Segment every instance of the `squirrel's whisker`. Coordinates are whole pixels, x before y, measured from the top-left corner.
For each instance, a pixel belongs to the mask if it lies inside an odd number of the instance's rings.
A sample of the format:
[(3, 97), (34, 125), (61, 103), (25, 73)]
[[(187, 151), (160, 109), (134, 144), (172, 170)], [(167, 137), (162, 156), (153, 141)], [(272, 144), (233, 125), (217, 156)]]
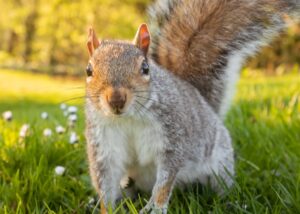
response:
[(159, 91), (151, 90), (146, 91), (148, 90), (140, 91), (135, 91), (134, 89), (133, 93), (146, 93), (157, 92)]
[[(140, 106), (139, 110), (140, 109), (141, 112), (142, 110), (142, 113), (147, 114), (151, 114), (149, 115), (153, 116), (152, 112), (150, 112), (148, 108), (137, 100), (135, 100), (137, 104), (141, 105)], [(152, 123), (154, 123), (156, 122), (152, 119), (150, 119)]]
[(66, 90), (72, 90), (81, 89), (85, 89), (85, 87), (83, 86), (79, 87), (68, 87), (63, 89)]
[(61, 103), (69, 102), (75, 100), (86, 98), (91, 98), (96, 97), (98, 96), (77, 96), (79, 97), (75, 97), (65, 100), (61, 101)]
[(142, 121), (144, 124), (146, 123), (145, 118), (144, 118), (141, 110), (141, 106), (139, 109), (137, 106), (133, 105), (135, 111), (138, 115), (138, 116)]
[(149, 101), (153, 101), (155, 103), (160, 104), (166, 107), (168, 107), (166, 104), (162, 103), (157, 100), (156, 100), (149, 98), (137, 95), (135, 95), (136, 97)]
[[(135, 109), (138, 111), (136, 111), (140, 119), (141, 119), (144, 124), (146, 124), (145, 114), (147, 114), (143, 108), (143, 107), (140, 103), (136, 103), (140, 106), (139, 109), (136, 105)], [(152, 123), (152, 120), (151, 121)]]

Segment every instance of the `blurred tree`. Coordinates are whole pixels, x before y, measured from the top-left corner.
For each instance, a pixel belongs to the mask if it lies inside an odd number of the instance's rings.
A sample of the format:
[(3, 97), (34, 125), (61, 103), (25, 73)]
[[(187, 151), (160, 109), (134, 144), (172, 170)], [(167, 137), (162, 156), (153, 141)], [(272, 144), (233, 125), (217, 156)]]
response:
[(253, 68), (257, 68), (266, 69), (266, 72), (271, 73), (275, 73), (278, 67), (282, 72), (290, 70), (295, 64), (300, 64), (300, 24), (296, 25), (297, 24), (292, 24), (290, 28), (286, 31), (279, 37), (273, 41), (270, 45), (266, 47), (254, 58), (249, 61), (248, 66)]
[[(18, 36), (14, 30), (12, 29), (8, 31), (8, 37), (7, 41), (8, 39), (7, 46), (7, 52), (11, 55), (15, 54), (14, 53), (15, 47), (18, 42)], [(1, 47), (0, 45), (0, 50), (1, 48)], [(2, 45), (3, 43), (0, 44)]]
[(36, 31), (36, 27), (37, 13), (37, 0), (34, 0), (32, 9), (30, 10), (25, 20), (24, 24), (25, 30), (24, 46), (25, 44), (23, 58), (24, 58), (24, 62), (27, 63), (29, 62), (32, 52), (32, 46), (34, 41)]
[[(55, 70), (66, 73), (71, 73), (80, 72), (85, 66), (88, 57), (85, 45), (88, 27), (93, 26), (100, 38), (125, 39), (132, 39), (139, 24), (146, 21), (146, 12), (147, 6), (154, 0), (126, 0), (122, 1), (116, 0), (10, 0), (8, 1), (0, 1), (0, 6), (1, 10), (0, 15), (0, 66), (27, 67), (34, 68), (51, 72)], [(300, 56), (299, 51), (300, 47), (300, 27), (299, 25), (290, 29), (286, 35), (277, 40), (261, 54), (250, 61), (249, 65), (253, 67), (267, 67), (273, 69), (284, 62), (289, 64), (300, 63)]]

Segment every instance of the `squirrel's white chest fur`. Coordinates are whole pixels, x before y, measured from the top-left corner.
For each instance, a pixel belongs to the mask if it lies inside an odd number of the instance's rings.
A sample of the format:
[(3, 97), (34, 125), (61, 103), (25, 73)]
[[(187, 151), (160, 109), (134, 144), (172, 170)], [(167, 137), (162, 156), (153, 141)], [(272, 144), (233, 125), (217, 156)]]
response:
[(121, 177), (127, 176), (135, 178), (136, 185), (149, 190), (151, 189), (155, 181), (156, 169), (156, 162), (158, 153), (162, 151), (164, 137), (161, 125), (151, 117), (141, 119), (128, 117), (115, 119), (108, 119), (99, 117), (95, 134), (98, 139), (97, 143), (98, 153), (97, 161), (108, 160), (110, 161), (109, 165), (114, 169), (118, 170), (117, 174)]

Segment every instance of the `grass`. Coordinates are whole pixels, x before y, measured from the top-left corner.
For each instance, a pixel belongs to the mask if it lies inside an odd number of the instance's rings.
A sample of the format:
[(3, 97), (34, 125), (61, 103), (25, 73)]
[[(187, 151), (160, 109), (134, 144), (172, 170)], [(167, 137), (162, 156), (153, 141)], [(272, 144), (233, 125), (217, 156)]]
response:
[[(79, 120), (73, 130), (67, 129), (66, 133), (61, 135), (55, 133), (49, 138), (43, 137), (43, 130), (48, 127), (54, 131), (56, 125), (67, 126), (66, 118), (59, 107), (60, 103), (74, 97), (83, 96), (84, 80), (69, 80), (6, 70), (0, 70), (0, 113), (10, 109), (14, 115), (13, 122), (6, 122), (0, 118), (0, 213), (93, 213), (97, 213), (97, 207), (87, 208), (89, 199), (95, 195), (89, 179), (86, 157), (84, 135), (83, 98), (65, 102), (69, 105), (75, 105), (79, 107)], [(194, 185), (183, 191), (175, 190), (170, 203), (169, 213), (300, 213), (300, 79), (298, 74), (294, 74), (275, 77), (266, 77), (255, 72), (255, 76), (248, 74), (244, 75), (238, 86), (238, 92), (233, 106), (226, 119), (226, 124), (231, 133), (236, 153), (236, 182), (233, 188), (222, 198), (215, 195), (209, 190), (200, 186)], [(128, 200), (124, 202), (132, 214), (137, 212), (145, 202), (146, 197), (134, 202)], [(19, 130), (23, 123), (30, 124), (30, 135), (23, 140), (19, 139)], [(69, 135), (71, 131), (76, 131), (80, 136), (79, 144), (69, 144)], [(66, 173), (62, 176), (55, 175), (54, 168), (59, 165), (66, 167)], [(49, 120), (42, 120), (39, 115), (44, 111), (49, 113)], [(126, 213), (120, 205), (117, 212)]]

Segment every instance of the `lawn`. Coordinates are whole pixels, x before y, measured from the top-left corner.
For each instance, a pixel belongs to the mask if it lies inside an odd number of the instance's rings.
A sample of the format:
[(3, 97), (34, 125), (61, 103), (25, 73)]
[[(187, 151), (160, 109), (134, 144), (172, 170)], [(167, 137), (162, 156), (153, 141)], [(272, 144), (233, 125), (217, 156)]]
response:
[[(13, 112), (13, 120), (9, 123), (0, 118), (0, 213), (98, 213), (97, 206), (88, 205), (95, 193), (90, 182), (85, 150), (83, 104), (84, 88), (84, 80), (72, 80), (65, 78), (58, 78), (6, 70), (0, 70), (0, 113), (9, 110)], [(226, 124), (230, 131), (236, 152), (236, 182), (233, 188), (227, 191), (226, 195), (221, 198), (215, 195), (209, 190), (198, 185), (194, 185), (183, 191), (175, 190), (170, 202), (169, 213), (300, 213), (300, 80), (299, 73), (273, 77), (267, 77), (260, 74), (246, 71), (238, 85), (238, 92), (231, 110), (226, 119)], [(78, 120), (73, 127), (68, 127), (68, 121), (60, 107), (61, 103), (78, 106)], [(128, 200), (118, 207), (118, 212), (126, 213), (124, 207), (134, 213), (143, 206), (148, 198), (142, 195), (140, 200), (132, 202)], [(30, 124), (28, 135), (24, 138), (19, 137), (20, 128), (24, 124)], [(70, 135), (74, 131), (79, 137), (78, 143), (70, 144)], [(57, 175), (54, 170), (58, 166), (62, 166), (66, 169), (63, 175)], [(66, 128), (63, 134), (56, 133), (55, 128), (60, 125)], [(43, 130), (47, 128), (52, 129), (52, 135), (47, 137), (43, 135)], [(49, 119), (41, 119), (41, 112), (48, 112)]]

